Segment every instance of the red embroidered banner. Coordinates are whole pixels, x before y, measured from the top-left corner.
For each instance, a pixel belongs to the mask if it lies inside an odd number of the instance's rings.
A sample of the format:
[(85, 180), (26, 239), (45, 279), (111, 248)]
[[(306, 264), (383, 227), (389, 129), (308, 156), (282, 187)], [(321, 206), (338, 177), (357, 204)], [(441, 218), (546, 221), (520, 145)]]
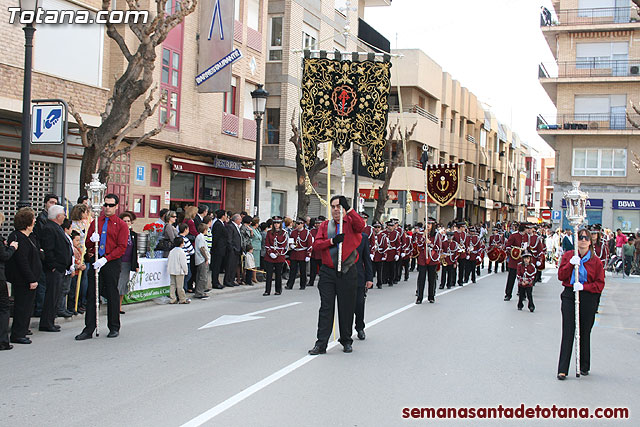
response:
[(425, 172), (427, 175), (427, 190), (429, 195), (435, 202), (441, 206), (446, 206), (454, 199), (457, 194), (459, 187), (459, 175), (458, 164), (446, 164), (442, 165), (428, 165)]

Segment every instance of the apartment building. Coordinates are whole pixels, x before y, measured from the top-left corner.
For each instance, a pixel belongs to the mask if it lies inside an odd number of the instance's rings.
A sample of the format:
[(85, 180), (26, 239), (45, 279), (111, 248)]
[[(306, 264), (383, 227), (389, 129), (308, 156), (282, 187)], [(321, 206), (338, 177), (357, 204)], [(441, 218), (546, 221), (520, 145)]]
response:
[[(412, 211), (406, 213), (407, 222), (423, 221), (425, 213), (425, 176), (419, 161), (425, 144), (429, 149), (431, 164), (460, 163), (461, 178), (460, 188), (455, 200), (448, 206), (441, 207), (428, 199), (429, 216), (433, 216), (446, 223), (454, 219), (467, 219), (471, 222), (517, 220), (523, 220), (523, 192), (519, 192), (523, 175), (525, 146), (519, 136), (502, 123), (466, 88), (423, 52), (417, 49), (392, 50), (393, 54), (402, 55), (394, 63), (390, 104), (389, 123), (396, 124), (402, 118), (405, 128), (409, 129), (416, 123), (415, 131), (407, 145), (407, 167), (398, 167), (394, 173), (390, 185), (390, 200), (386, 205), (390, 215), (401, 217), (404, 213), (403, 193), (410, 190), (413, 202)], [(366, 199), (365, 210), (373, 212), (381, 183), (365, 177), (361, 179), (360, 196)], [(400, 96), (402, 100), (402, 116), (400, 112)]]
[[(230, 91), (226, 93), (199, 93), (196, 89), (195, 77), (197, 73), (199, 26), (201, 9), (199, 8), (173, 29), (157, 51), (154, 83), (166, 100), (132, 138), (154, 129), (169, 117), (169, 122), (163, 131), (115, 161), (111, 168), (108, 190), (120, 195), (122, 208), (134, 211), (138, 217), (135, 227), (140, 230), (145, 223), (155, 221), (161, 208), (181, 209), (190, 204), (207, 204), (213, 209), (222, 208), (236, 212), (250, 209), (252, 204), (256, 137), (251, 91), (264, 82), (267, 22), (267, 0), (234, 0), (233, 44), (244, 56), (233, 64)], [(115, 80), (127, 65), (117, 46), (110, 39), (101, 25), (43, 25), (36, 26), (33, 72), (32, 98), (60, 98), (73, 103), (89, 126), (98, 126)], [(5, 172), (0, 190), (5, 212), (14, 210), (18, 195), (18, 180), (24, 56), (24, 36), (20, 26), (1, 22), (0, 33), (4, 41), (0, 48), (0, 161)], [(53, 145), (31, 146), (31, 197), (37, 209), (44, 193), (61, 191), (61, 147)], [(69, 149), (66, 189), (67, 198), (73, 203), (79, 194), (79, 172), (83, 149), (75, 124), (70, 116)], [(44, 9), (84, 9), (95, 12), (102, 6), (98, 1), (45, 1)], [(168, 0), (164, 13), (171, 14), (180, 8), (179, 0)], [(139, 100), (132, 110), (132, 118), (136, 118), (143, 106)], [(127, 28), (123, 35), (129, 43), (136, 38)], [(8, 0), (0, 0), (4, 9), (12, 5)], [(123, 8), (127, 4), (119, 1), (114, 7)]]
[(553, 198), (555, 175), (555, 157), (548, 158), (544, 157), (540, 159), (540, 183), (539, 181), (540, 202), (541, 216), (546, 220), (551, 218), (551, 213), (550, 211), (553, 205)]
[[(628, 0), (560, 0), (552, 2), (555, 14), (550, 22), (542, 22), (541, 30), (556, 60), (556, 64), (541, 64), (539, 72), (540, 82), (557, 108), (557, 114), (541, 114), (538, 121), (538, 133), (555, 151), (555, 176), (553, 198), (553, 210), (564, 210), (563, 193), (571, 189), (571, 180), (581, 181), (581, 188), (589, 193), (587, 220), (589, 224), (599, 223), (606, 227), (634, 233), (640, 226), (640, 202), (637, 193), (640, 177), (631, 164), (632, 152), (640, 153), (640, 131), (631, 126), (624, 116), (630, 102), (640, 103), (640, 45), (636, 42), (640, 37), (640, 18), (637, 5)], [(565, 216), (562, 225), (568, 225)], [(635, 121), (638, 115), (631, 114)]]

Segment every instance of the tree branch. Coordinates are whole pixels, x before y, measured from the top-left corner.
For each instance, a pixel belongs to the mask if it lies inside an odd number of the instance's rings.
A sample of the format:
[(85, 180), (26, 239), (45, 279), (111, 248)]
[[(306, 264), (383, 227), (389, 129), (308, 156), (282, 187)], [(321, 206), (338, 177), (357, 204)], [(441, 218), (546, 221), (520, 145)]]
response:
[[(110, 38), (116, 42), (127, 61), (131, 59), (132, 55), (121, 34), (117, 30), (114, 24), (110, 23), (106, 24), (107, 34)], [(102, 0), (102, 11), (110, 11), (111, 0)]]
[(69, 101), (68, 106), (71, 114), (75, 119), (78, 125), (80, 133), (82, 145), (85, 147), (89, 147), (88, 136), (89, 128), (84, 122), (79, 112), (76, 111), (73, 102)]
[(118, 146), (127, 135), (131, 131), (138, 128), (141, 124), (145, 122), (147, 118), (154, 114), (157, 109), (163, 100), (161, 96), (152, 107), (150, 102), (153, 101), (153, 95), (158, 86), (156, 85), (151, 89), (149, 94), (144, 103), (144, 108), (142, 112), (138, 118), (125, 127), (113, 141), (111, 145), (115, 148)]

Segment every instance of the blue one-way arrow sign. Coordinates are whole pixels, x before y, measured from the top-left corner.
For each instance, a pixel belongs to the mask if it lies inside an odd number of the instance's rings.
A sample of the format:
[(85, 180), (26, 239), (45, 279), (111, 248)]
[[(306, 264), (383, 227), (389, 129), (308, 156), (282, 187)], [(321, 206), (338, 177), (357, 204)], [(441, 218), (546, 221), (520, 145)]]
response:
[(64, 119), (62, 118), (63, 110), (63, 105), (48, 105), (40, 104), (32, 106), (32, 127), (31, 142), (34, 144), (58, 144), (63, 142)]

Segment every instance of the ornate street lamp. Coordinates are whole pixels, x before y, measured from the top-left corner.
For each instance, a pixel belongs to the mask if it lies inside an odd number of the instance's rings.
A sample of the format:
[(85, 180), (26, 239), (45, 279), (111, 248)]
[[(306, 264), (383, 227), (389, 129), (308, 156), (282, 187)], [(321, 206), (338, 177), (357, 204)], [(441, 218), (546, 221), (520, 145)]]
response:
[[(580, 190), (580, 181), (572, 181), (573, 188), (569, 191), (564, 193), (564, 197), (567, 207), (567, 218), (574, 229), (574, 254), (578, 255), (578, 227), (583, 224), (586, 214), (586, 202), (588, 197), (587, 193)], [(580, 294), (579, 291), (575, 291), (575, 335), (576, 357), (576, 377), (580, 377), (580, 345), (579, 308), (579, 298)], [(575, 282), (579, 281), (579, 264), (574, 267), (575, 277)]]
[[(23, 207), (30, 206), (29, 193), (30, 146), (31, 122), (31, 97), (32, 65), (33, 35), (36, 30), (33, 23), (24, 25), (23, 29), (25, 33), (25, 54), (24, 71), (23, 94), (22, 118), (20, 172), (20, 180), (18, 209)], [(21, 15), (25, 12), (31, 12), (35, 18), (39, 5), (37, 0), (19, 0)]]
[[(101, 212), (104, 195), (106, 189), (106, 185), (100, 182), (98, 178), (99, 174), (95, 173), (92, 176), (92, 180), (89, 184), (85, 184), (89, 199), (91, 209), (94, 215), (95, 221), (94, 232), (98, 233), (98, 219)], [(95, 287), (96, 323), (96, 337), (99, 336), (99, 273), (97, 269), (94, 269), (95, 275)], [(95, 243), (95, 261), (98, 261), (99, 245), (99, 241)]]
[(257, 89), (251, 92), (251, 96), (253, 101), (254, 113), (254, 118), (256, 122), (257, 131), (256, 140), (255, 178), (254, 201), (254, 216), (258, 215), (259, 209), (259, 197), (260, 175), (260, 165), (261, 133), (261, 123), (265, 110), (267, 98), (270, 94), (264, 89), (262, 84), (258, 84)]

